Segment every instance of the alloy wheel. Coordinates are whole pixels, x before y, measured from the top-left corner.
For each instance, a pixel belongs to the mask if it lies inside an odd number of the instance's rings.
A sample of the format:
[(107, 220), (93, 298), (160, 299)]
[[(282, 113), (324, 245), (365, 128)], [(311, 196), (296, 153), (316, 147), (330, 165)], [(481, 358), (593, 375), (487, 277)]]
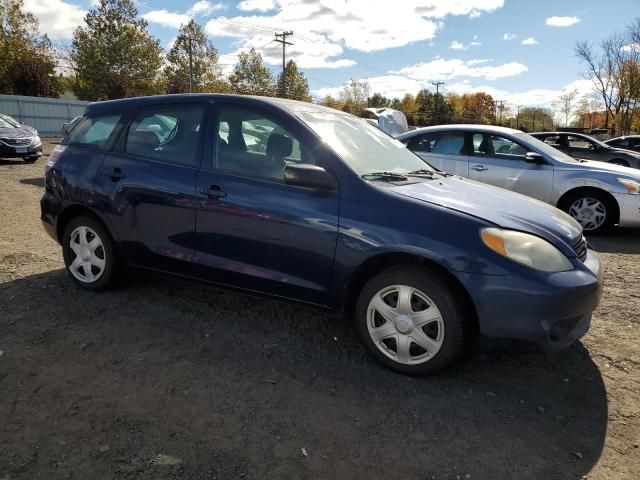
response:
[(606, 222), (607, 216), (607, 212), (606, 207), (602, 201), (596, 198), (590, 197), (582, 197), (573, 202), (569, 209), (569, 212), (572, 217), (579, 222), (585, 231), (592, 231), (598, 229)]

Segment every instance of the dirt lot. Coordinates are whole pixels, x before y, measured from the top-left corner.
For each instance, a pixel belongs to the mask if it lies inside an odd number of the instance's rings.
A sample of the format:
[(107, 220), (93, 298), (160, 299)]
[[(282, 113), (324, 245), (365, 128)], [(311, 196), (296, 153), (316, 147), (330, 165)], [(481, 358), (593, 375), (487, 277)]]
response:
[(360, 347), (347, 325), (318, 311), (232, 293), (186, 281), (140, 273), (132, 275), (125, 288), (99, 295), (77, 290), (63, 271), (60, 248), (41, 230), (39, 212), (44, 158), (34, 165), (0, 160), (0, 480), (137, 478), (144, 479), (310, 478), (503, 479), (637, 479), (640, 475), (640, 232), (621, 231), (591, 241), (602, 254), (607, 270), (604, 298), (584, 341), (557, 355), (522, 351), (509, 342), (485, 342), (479, 354), (437, 378), (415, 379), (392, 374), (376, 365)]

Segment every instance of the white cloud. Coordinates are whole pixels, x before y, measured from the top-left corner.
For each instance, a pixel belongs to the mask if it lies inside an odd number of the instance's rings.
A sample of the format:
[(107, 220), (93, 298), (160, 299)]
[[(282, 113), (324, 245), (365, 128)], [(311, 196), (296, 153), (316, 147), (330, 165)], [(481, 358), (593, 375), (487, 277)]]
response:
[(193, 5), (188, 11), (187, 14), (209, 15), (213, 12), (226, 9), (226, 6), (222, 3), (212, 3), (206, 0), (200, 0)]
[(237, 6), (238, 9), (244, 11), (258, 11), (263, 12), (271, 10), (275, 8), (274, 0), (242, 0)]
[(452, 41), (449, 47), (450, 49), (459, 50), (466, 50), (471, 47), (477, 46), (481, 46), (483, 44), (478, 39), (477, 35), (474, 35), (473, 39), (469, 44), (465, 45), (463, 43), (456, 41)]
[(522, 42), (522, 45), (537, 45), (538, 43), (538, 41), (533, 37), (527, 37), (529, 38), (525, 38)]
[(640, 43), (632, 43), (622, 47), (621, 50), (625, 52), (629, 52), (640, 51)]
[(34, 15), (39, 20), (40, 33), (46, 33), (53, 40), (60, 40), (72, 38), (74, 29), (83, 23), (84, 17), (87, 12), (77, 5), (65, 2), (62, 0), (24, 0), (24, 10)]
[(562, 27), (567, 27), (578, 23), (582, 20), (575, 16), (553, 16), (546, 19), (545, 23), (549, 26)]
[(516, 36), (518, 35), (511, 33), (504, 33), (503, 38), (504, 41), (510, 41), (518, 37)]
[(489, 80), (494, 80), (500, 78), (515, 76), (528, 71), (528, 67), (522, 63), (512, 62), (494, 66), (486, 65), (484, 61), (479, 67), (477, 61), (466, 62), (459, 59), (443, 59), (439, 58), (428, 62), (419, 63), (414, 65), (405, 67), (397, 71), (391, 72), (409, 77), (428, 80), (447, 80), (455, 78), (467, 77), (482, 78)]
[(163, 10), (156, 10), (145, 13), (141, 16), (148, 22), (171, 28), (180, 28), (180, 26), (186, 24), (190, 21), (191, 17), (186, 14), (180, 14), (161, 9)]
[[(443, 20), (447, 17), (491, 12), (502, 7), (505, 0), (459, 0), (444, 2), (440, 0), (404, 0), (396, 3), (390, 9), (388, 1), (356, 0), (244, 0), (237, 7), (249, 14), (211, 19), (206, 26), (207, 33), (212, 36), (238, 38), (240, 48), (246, 48), (250, 45), (260, 45), (256, 37), (266, 38), (278, 30), (293, 30), (297, 34), (290, 38), (296, 45), (290, 49), (299, 65), (306, 64), (308, 69), (327, 64), (332, 66), (348, 64), (343, 60), (334, 57), (341, 55), (344, 47), (364, 52), (371, 52), (409, 45), (413, 43), (432, 40), (443, 26)], [(475, 40), (469, 45), (476, 46), (480, 43)]]

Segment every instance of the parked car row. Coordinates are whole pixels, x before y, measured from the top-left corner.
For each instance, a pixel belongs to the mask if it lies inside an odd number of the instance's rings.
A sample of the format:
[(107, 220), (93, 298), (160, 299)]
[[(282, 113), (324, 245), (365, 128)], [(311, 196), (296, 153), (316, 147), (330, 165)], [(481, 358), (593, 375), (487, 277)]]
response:
[[(558, 185), (568, 185), (583, 172), (571, 168), (581, 164), (549, 146), (520, 132), (464, 126), (417, 130), (399, 142), (360, 118), (320, 106), (280, 99), (206, 94), (151, 97), (94, 103), (48, 159), (41, 207), (43, 227), (62, 247), (65, 265), (72, 279), (83, 289), (102, 290), (112, 285), (127, 266), (177, 274), (247, 291), (318, 305), (353, 319), (364, 345), (378, 361), (397, 371), (410, 374), (432, 374), (451, 364), (476, 340), (477, 334), (526, 339), (553, 350), (565, 347), (586, 333), (602, 290), (603, 270), (597, 254), (588, 246), (579, 223), (565, 213), (541, 201), (472, 180), (470, 172), (492, 174), (503, 160), (519, 164), (503, 174), (518, 185), (521, 177), (532, 178), (531, 192), (549, 189), (547, 201), (551, 203)], [(597, 169), (593, 174), (612, 191), (631, 197), (632, 169), (620, 168), (615, 181)], [(567, 202), (587, 213), (572, 195)], [(567, 178), (556, 183), (549, 172)], [(632, 209), (632, 200), (620, 204)]]
[(560, 208), (578, 221), (586, 232), (599, 233), (615, 224), (632, 227), (640, 227), (640, 170), (630, 168), (616, 164), (615, 159), (627, 159), (630, 163), (640, 157), (637, 153), (606, 147), (597, 146), (596, 154), (609, 155), (610, 163), (591, 161), (571, 157), (558, 148), (560, 144), (568, 144), (571, 153), (576, 154), (576, 146), (572, 143), (577, 134), (547, 133), (530, 135), (509, 128), (481, 125), (445, 125), (418, 129), (401, 135), (396, 138), (405, 144), (409, 149), (440, 170), (523, 194)]

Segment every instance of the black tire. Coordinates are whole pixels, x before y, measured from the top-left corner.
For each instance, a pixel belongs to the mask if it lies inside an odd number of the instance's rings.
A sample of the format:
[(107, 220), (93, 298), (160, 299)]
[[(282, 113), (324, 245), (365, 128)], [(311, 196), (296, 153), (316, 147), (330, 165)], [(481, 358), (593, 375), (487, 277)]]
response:
[[(615, 201), (604, 192), (595, 190), (580, 190), (572, 193), (563, 198), (558, 207), (571, 216), (582, 225), (585, 234), (596, 235), (603, 233), (611, 229), (615, 222), (615, 216), (616, 208)], [(588, 199), (590, 198), (595, 199), (601, 202), (606, 210), (604, 222), (599, 226), (592, 229), (588, 228), (577, 218), (571, 213), (571, 208), (579, 199)]]
[[(62, 245), (64, 261), (67, 271), (75, 283), (80, 287), (86, 290), (95, 291), (99, 291), (107, 289), (114, 285), (120, 270), (115, 248), (114, 243), (110, 235), (100, 222), (89, 216), (78, 216), (70, 221), (67, 225), (64, 232), (62, 240)], [(104, 263), (104, 267), (98, 277), (95, 281), (83, 281), (76, 277), (70, 268), (77, 256), (71, 247), (71, 237), (73, 232), (80, 227), (88, 227), (99, 239), (102, 244), (102, 251), (96, 252), (96, 255), (103, 257)]]
[[(409, 265), (401, 265), (385, 270), (369, 280), (360, 293), (357, 301), (354, 320), (356, 329), (362, 341), (372, 355), (385, 366), (399, 373), (423, 376), (432, 375), (451, 365), (459, 358), (473, 333), (471, 313), (467, 301), (445, 276), (436, 270)], [(391, 358), (378, 347), (370, 335), (368, 326), (370, 319), (368, 313), (370, 301), (380, 292), (395, 285), (405, 285), (417, 290), (427, 296), (436, 306), (439, 311), (444, 326), (442, 342), (438, 351), (422, 363), (409, 365)], [(395, 338), (389, 338), (384, 341), (395, 342)], [(410, 343), (410, 348), (414, 348), (417, 344)], [(393, 353), (392, 347), (386, 351)], [(371, 316), (372, 322), (377, 321)]]
[(36, 156), (32, 156), (34, 157), (24, 157), (22, 158), (25, 164), (26, 163), (31, 164), (35, 163), (38, 159), (40, 157)]
[(625, 166), (627, 167), (631, 166), (629, 164), (626, 160), (618, 159), (614, 159), (609, 162), (609, 163), (621, 166)]

